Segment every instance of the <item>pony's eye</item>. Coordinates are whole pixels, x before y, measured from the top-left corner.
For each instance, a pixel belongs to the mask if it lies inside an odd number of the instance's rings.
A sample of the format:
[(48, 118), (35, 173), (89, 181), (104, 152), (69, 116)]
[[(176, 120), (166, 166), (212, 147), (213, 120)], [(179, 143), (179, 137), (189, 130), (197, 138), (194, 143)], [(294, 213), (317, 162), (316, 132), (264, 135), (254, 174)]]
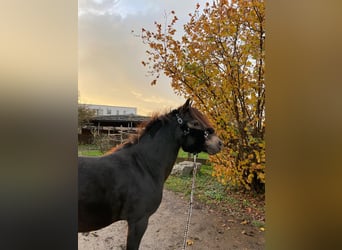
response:
[(200, 125), (198, 121), (194, 121), (193, 124), (193, 126), (197, 127), (201, 126)]
[(197, 121), (192, 121), (188, 123), (189, 127), (198, 129), (199, 128), (201, 127), (200, 123)]

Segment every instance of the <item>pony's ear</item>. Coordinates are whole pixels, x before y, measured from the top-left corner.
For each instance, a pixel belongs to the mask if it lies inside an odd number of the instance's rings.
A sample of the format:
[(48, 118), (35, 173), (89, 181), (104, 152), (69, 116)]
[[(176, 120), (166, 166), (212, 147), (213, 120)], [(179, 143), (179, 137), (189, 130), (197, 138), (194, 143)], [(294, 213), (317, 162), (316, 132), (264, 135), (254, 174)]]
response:
[(180, 113), (186, 113), (191, 108), (192, 102), (190, 99), (190, 98), (186, 100), (185, 104), (180, 107), (178, 108), (180, 109), (178, 109)]
[(185, 103), (182, 107), (182, 111), (183, 109), (184, 111), (189, 109), (190, 107), (191, 109), (192, 101), (189, 99), (191, 98), (187, 99)]
[(180, 112), (183, 113), (187, 111), (191, 108), (192, 100), (191, 102), (190, 97), (179, 109)]

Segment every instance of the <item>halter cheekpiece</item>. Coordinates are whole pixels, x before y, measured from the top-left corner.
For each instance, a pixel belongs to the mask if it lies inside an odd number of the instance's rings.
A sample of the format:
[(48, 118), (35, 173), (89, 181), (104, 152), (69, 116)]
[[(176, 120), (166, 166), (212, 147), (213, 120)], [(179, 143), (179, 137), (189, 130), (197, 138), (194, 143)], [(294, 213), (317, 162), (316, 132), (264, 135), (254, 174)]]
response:
[(185, 124), (184, 123), (183, 119), (180, 117), (178, 113), (176, 113), (176, 115), (177, 121), (180, 126), (183, 130), (183, 135), (185, 136), (189, 134), (190, 134), (190, 128)]
[[(180, 117), (178, 113), (175, 114), (175, 115), (178, 123), (183, 130), (183, 135), (186, 136), (190, 134), (191, 132), (191, 130), (198, 130), (200, 129), (195, 129), (191, 128), (185, 123), (184, 122), (182, 118)], [(201, 130), (203, 131), (203, 135), (205, 139), (207, 139), (210, 133), (209, 130), (211, 129), (203, 129), (205, 130)]]

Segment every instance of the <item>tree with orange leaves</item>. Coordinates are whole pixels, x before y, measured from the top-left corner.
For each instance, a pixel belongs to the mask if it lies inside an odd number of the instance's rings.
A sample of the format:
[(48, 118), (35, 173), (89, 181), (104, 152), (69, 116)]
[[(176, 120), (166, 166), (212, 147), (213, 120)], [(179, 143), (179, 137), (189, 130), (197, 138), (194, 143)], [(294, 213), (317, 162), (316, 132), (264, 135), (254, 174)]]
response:
[(142, 63), (153, 77), (152, 85), (156, 84), (161, 73), (171, 78), (171, 84), (176, 94), (193, 98), (197, 107), (205, 113), (216, 126), (217, 132), (224, 141), (225, 147), (221, 154), (211, 157), (214, 167), (213, 175), (217, 177), (220, 182), (259, 192), (264, 192), (265, 178), (265, 83), (264, 75), (265, 70), (265, 12), (264, 1), (246, 0), (215, 0), (211, 4), (207, 3), (201, 11), (198, 3), (193, 14), (189, 14), (190, 19), (184, 26), (184, 34), (177, 40), (175, 25), (178, 19), (174, 10), (169, 14), (172, 18), (165, 27), (155, 21), (156, 31), (142, 30), (142, 39), (150, 48), (146, 51), (148, 58)]

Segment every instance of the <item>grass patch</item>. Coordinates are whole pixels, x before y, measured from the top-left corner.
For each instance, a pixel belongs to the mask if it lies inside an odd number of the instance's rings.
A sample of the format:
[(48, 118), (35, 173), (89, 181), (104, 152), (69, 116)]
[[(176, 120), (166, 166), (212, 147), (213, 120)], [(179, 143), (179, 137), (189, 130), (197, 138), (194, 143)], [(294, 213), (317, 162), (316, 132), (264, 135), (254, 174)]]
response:
[(99, 150), (88, 150), (86, 151), (79, 151), (78, 154), (80, 156), (100, 156), (104, 154)]
[[(180, 149), (178, 155), (179, 158), (187, 158), (189, 157), (189, 153), (188, 153), (184, 151), (182, 150), (184, 149)], [(209, 159), (209, 155), (207, 153), (203, 152), (202, 152), (198, 154), (197, 158), (200, 159), (205, 159), (205, 160)], [(193, 156), (194, 155), (190, 154), (190, 158), (193, 158)]]
[[(202, 166), (196, 177), (194, 199), (207, 206), (212, 209), (222, 212), (224, 214), (231, 215), (256, 227), (264, 227), (265, 223), (265, 211), (264, 207), (265, 205), (264, 196), (258, 196), (254, 194), (247, 193), (240, 191), (235, 188), (231, 188), (220, 183), (212, 176), (212, 166), (202, 165)], [(165, 188), (172, 191), (180, 193), (186, 197), (189, 198), (191, 192), (192, 176), (186, 177), (169, 176), (165, 183)]]
[[(224, 186), (216, 181), (211, 175), (212, 171), (212, 166), (203, 165), (202, 166), (196, 177), (196, 182), (195, 184), (196, 188), (195, 193), (197, 198), (201, 200), (201, 202), (208, 204), (216, 203), (218, 201), (227, 200), (226, 191)], [(191, 190), (192, 181), (192, 177), (187, 177), (169, 176), (165, 183), (165, 187), (170, 190), (177, 192), (180, 192), (186, 195), (190, 194)]]
[[(181, 193), (190, 194), (191, 182), (191, 180), (187, 177), (178, 177), (170, 175), (167, 180), (166, 179), (165, 186), (166, 188), (175, 192)], [(186, 192), (184, 191), (188, 190), (190, 191)]]
[(264, 221), (254, 220), (251, 222), (252, 225), (259, 228), (264, 227), (265, 227), (265, 222)]
[(104, 154), (100, 151), (100, 149), (93, 145), (78, 145), (78, 155), (81, 156), (100, 156)]

